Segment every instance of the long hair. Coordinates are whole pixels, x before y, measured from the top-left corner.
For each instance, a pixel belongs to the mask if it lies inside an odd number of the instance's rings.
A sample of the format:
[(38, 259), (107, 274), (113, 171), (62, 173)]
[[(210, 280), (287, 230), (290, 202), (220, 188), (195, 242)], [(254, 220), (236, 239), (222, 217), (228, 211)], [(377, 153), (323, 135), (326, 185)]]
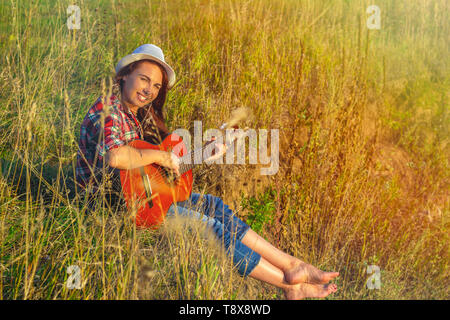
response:
[[(163, 67), (158, 63), (152, 60), (144, 59), (131, 63), (120, 70), (116, 75), (114, 80), (115, 84), (114, 83), (115, 88), (114, 93), (121, 98), (123, 88), (125, 81), (123, 77), (133, 72), (139, 65), (145, 61), (147, 61), (157, 65), (161, 69), (162, 75), (162, 85), (157, 97), (151, 102), (143, 107), (139, 108), (137, 114), (137, 118), (141, 124), (144, 134), (144, 140), (154, 143), (160, 143), (169, 132), (165, 124), (165, 121), (163, 113), (163, 107), (165, 102), (168, 89), (168, 77)], [(126, 108), (125, 104), (123, 108)]]

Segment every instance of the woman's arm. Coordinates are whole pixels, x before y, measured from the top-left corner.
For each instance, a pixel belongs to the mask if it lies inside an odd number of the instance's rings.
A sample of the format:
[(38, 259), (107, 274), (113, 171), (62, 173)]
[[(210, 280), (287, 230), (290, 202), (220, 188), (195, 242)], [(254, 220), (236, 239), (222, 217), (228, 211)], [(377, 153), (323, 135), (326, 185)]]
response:
[(174, 170), (179, 176), (179, 159), (172, 153), (158, 150), (146, 149), (138, 149), (125, 145), (111, 149), (106, 153), (106, 157), (105, 159), (109, 166), (119, 169), (132, 169), (154, 163)]

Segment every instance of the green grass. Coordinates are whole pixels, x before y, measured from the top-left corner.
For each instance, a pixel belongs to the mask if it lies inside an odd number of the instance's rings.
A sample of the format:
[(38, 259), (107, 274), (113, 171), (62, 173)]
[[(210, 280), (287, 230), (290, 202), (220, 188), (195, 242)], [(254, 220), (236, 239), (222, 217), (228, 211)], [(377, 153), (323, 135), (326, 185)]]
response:
[[(247, 105), (255, 115), (247, 124), (252, 128), (280, 128), (280, 171), (275, 177), (261, 177), (256, 165), (203, 167), (195, 172), (195, 191), (212, 193), (225, 199), (237, 214), (280, 248), (322, 269), (339, 271), (338, 292), (329, 299), (448, 299), (450, 146), (449, 105), (450, 80), (449, 53), (449, 1), (412, 1), (377, 0), (381, 13), (381, 30), (366, 30), (366, 8), (372, 1), (267, 1), (178, 1), (83, 1), (77, 4), (81, 7), (81, 30), (68, 30), (66, 10), (71, 1), (3, 1), (0, 5), (0, 154), (3, 163), (0, 181), (0, 298), (7, 299), (270, 299), (282, 297), (280, 291), (251, 279), (241, 279), (214, 241), (208, 241), (196, 226), (189, 227), (174, 221), (158, 231), (136, 230), (128, 213), (99, 210), (91, 216), (77, 206), (78, 196), (70, 192), (80, 124), (89, 106), (109, 88), (117, 61), (143, 43), (159, 44), (177, 75), (177, 84), (168, 94), (165, 109), (169, 128), (192, 128), (194, 119), (203, 121), (203, 128), (218, 127), (234, 108)], [(367, 290), (367, 265), (376, 264), (381, 268), (382, 290)], [(80, 265), (84, 287), (80, 290), (66, 289), (69, 265)]]

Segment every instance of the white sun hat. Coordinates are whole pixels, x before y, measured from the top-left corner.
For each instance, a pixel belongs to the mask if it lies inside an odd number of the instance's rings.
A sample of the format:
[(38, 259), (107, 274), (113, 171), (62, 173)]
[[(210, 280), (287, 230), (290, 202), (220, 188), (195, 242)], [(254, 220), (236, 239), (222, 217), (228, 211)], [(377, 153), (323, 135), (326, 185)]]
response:
[(153, 44), (145, 44), (140, 46), (136, 49), (130, 54), (122, 58), (118, 63), (115, 68), (116, 74), (124, 67), (134, 62), (141, 60), (147, 59), (155, 61), (161, 64), (164, 68), (167, 74), (168, 78), (168, 90), (175, 84), (175, 79), (176, 79), (174, 70), (165, 62), (164, 57), (163, 51), (157, 46)]

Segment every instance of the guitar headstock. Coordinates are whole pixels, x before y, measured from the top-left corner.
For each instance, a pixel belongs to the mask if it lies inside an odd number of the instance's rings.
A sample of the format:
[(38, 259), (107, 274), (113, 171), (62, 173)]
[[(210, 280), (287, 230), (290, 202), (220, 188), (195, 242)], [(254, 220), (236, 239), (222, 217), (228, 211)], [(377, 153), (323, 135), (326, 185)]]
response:
[[(227, 131), (226, 135), (227, 142), (225, 146), (225, 151), (237, 140), (241, 138), (246, 135), (245, 130), (248, 128), (244, 128), (244, 130), (240, 130), (239, 123), (243, 122), (243, 121), (248, 119), (251, 115), (250, 109), (246, 107), (242, 107), (236, 109), (232, 111), (230, 119), (226, 122), (221, 125), (219, 129)], [(205, 147), (216, 141), (214, 135), (211, 140), (205, 143)], [(213, 157), (216, 153), (216, 149), (211, 150), (211, 154)]]
[(252, 118), (252, 114), (250, 109), (247, 107), (241, 107), (236, 109), (231, 112), (231, 117), (219, 128), (222, 129), (229, 129), (233, 128), (237, 129), (239, 124), (246, 120)]
[[(240, 124), (246, 120), (250, 119), (252, 116), (251, 110), (247, 107), (242, 107), (232, 110), (230, 119), (226, 122), (221, 125), (220, 130), (226, 130), (227, 132), (231, 131), (232, 135), (231, 134), (232, 140), (228, 142), (231, 144), (233, 143), (238, 139), (242, 138), (245, 134), (245, 131), (247, 128), (240, 128), (239, 124)], [(239, 129), (244, 129), (240, 131)]]

